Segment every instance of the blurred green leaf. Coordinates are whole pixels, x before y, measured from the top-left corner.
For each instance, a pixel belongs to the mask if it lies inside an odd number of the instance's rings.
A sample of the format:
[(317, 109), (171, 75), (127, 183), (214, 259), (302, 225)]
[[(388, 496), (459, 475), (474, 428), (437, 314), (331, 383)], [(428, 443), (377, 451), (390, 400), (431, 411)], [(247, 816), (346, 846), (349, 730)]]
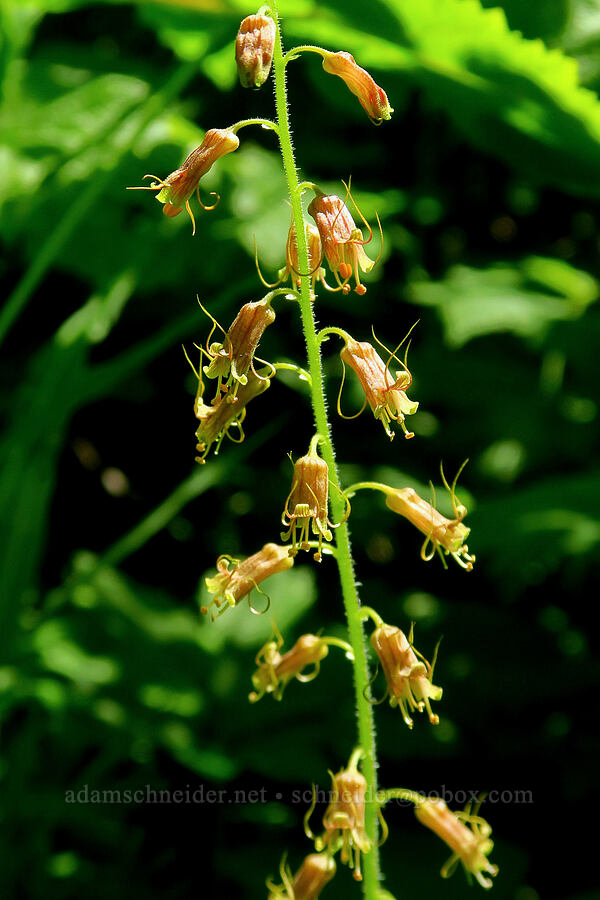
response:
[(448, 343), (452, 346), (459, 347), (476, 337), (496, 332), (511, 332), (523, 338), (540, 338), (546, 335), (550, 323), (579, 317), (598, 296), (598, 282), (585, 272), (578, 271), (564, 261), (535, 257), (530, 257), (516, 265), (498, 264), (486, 269), (478, 270), (462, 266), (453, 267), (442, 282), (416, 282), (407, 289), (407, 298), (420, 305), (437, 307), (442, 321)]

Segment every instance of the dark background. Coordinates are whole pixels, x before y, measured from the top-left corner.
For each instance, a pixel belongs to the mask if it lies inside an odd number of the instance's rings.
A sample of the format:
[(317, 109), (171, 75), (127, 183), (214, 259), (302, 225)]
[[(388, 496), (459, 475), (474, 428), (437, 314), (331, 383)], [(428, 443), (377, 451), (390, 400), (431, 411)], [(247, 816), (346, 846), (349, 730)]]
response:
[[(267, 278), (283, 263), (289, 211), (273, 134), (243, 129), (241, 150), (221, 160), (201, 184), (223, 196), (214, 213), (196, 212), (197, 236), (184, 216), (168, 221), (150, 194), (125, 192), (149, 171), (165, 178), (201, 140), (205, 129), (273, 112), (272, 91), (244, 92), (236, 83), (232, 44), (241, 18), (254, 10), (239, 3), (86, 3), (34, 0), (1, 6), (2, 245), (0, 511), (4, 836), (9, 850), (2, 863), (3, 895), (10, 898), (261, 897), (285, 850), (294, 869), (310, 848), (300, 825), (307, 805), (293, 798), (345, 764), (355, 740), (350, 667), (333, 649), (315, 683), (289, 685), (282, 702), (247, 703), (254, 657), (276, 618), (287, 645), (309, 630), (343, 634), (341, 597), (332, 560), (315, 567), (308, 555), (268, 585), (274, 615), (253, 618), (244, 605), (212, 625), (197, 613), (202, 580), (220, 553), (249, 555), (277, 536), (292, 469), (286, 455), (304, 453), (313, 431), (306, 392), (292, 375), (283, 375), (249, 408), (244, 445), (227, 444), (201, 468), (194, 466), (194, 378), (181, 351), (209, 333), (196, 294), (226, 328), (242, 303), (262, 296), (253, 263), (254, 234)], [(350, 522), (362, 599), (403, 629), (416, 622), (416, 645), (428, 658), (443, 633), (435, 681), (445, 689), (437, 729), (420, 716), (412, 733), (386, 704), (376, 708), (382, 784), (424, 791), (527, 791), (533, 802), (488, 802), (482, 810), (494, 830), (497, 900), (595, 898), (593, 814), (597, 800), (597, 637), (592, 625), (597, 596), (600, 484), (598, 461), (598, 197), (600, 193), (600, 102), (595, 2), (509, 2), (487, 13), (472, 0), (282, 3), (285, 40), (350, 50), (385, 88), (396, 114), (375, 129), (341, 81), (323, 73), (317, 57), (309, 54), (288, 68), (289, 100), (301, 175), (340, 193), (349, 175), (366, 217), (381, 216), (385, 249), (364, 297), (320, 294), (316, 316), (368, 341), (372, 324), (385, 344), (396, 345), (418, 317), (409, 357), (419, 407), (412, 442), (390, 441), (368, 412), (355, 422), (333, 421), (343, 481), (378, 479), (400, 486), (436, 484), (441, 510), (450, 511), (440, 488), (439, 463), (452, 475), (469, 456), (458, 496), (469, 507), (474, 573), (419, 560), (420, 536), (372, 494), (357, 495)], [(394, 896), (465, 897), (464, 873), (439, 880), (447, 849), (402, 807), (389, 810), (390, 839), (381, 851), (387, 886)], [(86, 784), (91, 791), (214, 789), (263, 793), (266, 803), (68, 803)], [(266, 359), (305, 362), (297, 310), (281, 302), (260, 349)], [(324, 344), (332, 416), (340, 378), (338, 344)], [(341, 868), (326, 897), (358, 896), (347, 870)], [(360, 408), (360, 391), (349, 377), (343, 408)]]

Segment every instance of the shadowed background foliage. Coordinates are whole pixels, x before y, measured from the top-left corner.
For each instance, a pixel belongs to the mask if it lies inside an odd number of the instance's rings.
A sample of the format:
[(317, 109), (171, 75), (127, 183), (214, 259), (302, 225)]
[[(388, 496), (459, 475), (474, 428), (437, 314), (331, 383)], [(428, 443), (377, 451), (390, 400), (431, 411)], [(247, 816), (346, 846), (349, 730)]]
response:
[[(0, 0), (1, 355), (0, 542), (3, 830), (10, 851), (2, 861), (3, 896), (36, 900), (219, 897), (260, 898), (285, 849), (294, 867), (309, 849), (300, 824), (307, 804), (294, 796), (345, 763), (355, 740), (349, 664), (333, 650), (315, 683), (289, 686), (282, 702), (247, 703), (254, 655), (276, 619), (288, 646), (305, 630), (343, 633), (341, 600), (331, 559), (316, 567), (308, 557), (269, 585), (273, 614), (253, 618), (244, 605), (212, 625), (197, 613), (202, 581), (220, 552), (247, 555), (277, 536), (294, 457), (305, 451), (313, 428), (304, 387), (285, 372), (248, 411), (247, 440), (194, 467), (194, 377), (180, 351), (209, 332), (195, 295), (227, 326), (242, 303), (261, 297), (253, 260), (255, 235), (264, 272), (272, 278), (283, 261), (289, 214), (273, 133), (244, 129), (241, 149), (218, 163), (202, 184), (223, 197), (214, 213), (198, 213), (196, 237), (184, 217), (166, 220), (151, 194), (126, 193), (147, 171), (166, 177), (202, 139), (205, 129), (273, 112), (272, 91), (245, 92), (237, 86), (232, 44), (240, 19), (255, 10), (240, 0), (87, 3), (82, 0)], [(317, 57), (301, 58), (287, 70), (297, 156), (303, 176), (337, 192), (349, 176), (366, 217), (381, 216), (386, 242), (365, 297), (320, 296), (317, 317), (367, 341), (372, 324), (383, 341), (394, 346), (418, 317), (411, 352), (416, 439), (390, 443), (371, 416), (333, 423), (344, 480), (373, 479), (422, 487), (440, 484), (440, 459), (451, 474), (470, 456), (461, 484), (477, 565), (472, 574), (419, 560), (420, 538), (375, 495), (357, 495), (350, 520), (363, 599), (403, 628), (415, 621), (418, 647), (428, 656), (443, 633), (436, 681), (445, 688), (437, 729), (419, 718), (411, 734), (388, 706), (377, 708), (382, 783), (427, 791), (506, 790), (505, 800), (483, 808), (495, 831), (496, 900), (587, 900), (598, 895), (582, 811), (592, 807), (598, 736), (591, 710), (599, 678), (592, 610), (597, 596), (600, 488), (597, 367), (600, 162), (600, 2), (596, 0), (508, 0), (501, 5), (473, 0), (281, 0), (285, 39), (351, 51), (385, 88), (395, 111), (392, 121), (374, 129), (341, 81), (323, 73)], [(440, 881), (446, 849), (403, 808), (393, 808), (383, 862), (393, 896), (463, 898), (467, 889), (462, 872)], [(260, 349), (269, 360), (304, 360), (296, 308), (282, 303)], [(91, 802), (92, 791), (146, 790), (226, 790), (223, 803), (171, 803)], [(324, 344), (332, 412), (339, 380), (338, 345)], [(326, 897), (359, 896), (347, 871), (339, 872)], [(358, 388), (348, 379), (345, 411), (361, 406)], [(237, 792), (262, 791), (261, 802), (230, 802)]]

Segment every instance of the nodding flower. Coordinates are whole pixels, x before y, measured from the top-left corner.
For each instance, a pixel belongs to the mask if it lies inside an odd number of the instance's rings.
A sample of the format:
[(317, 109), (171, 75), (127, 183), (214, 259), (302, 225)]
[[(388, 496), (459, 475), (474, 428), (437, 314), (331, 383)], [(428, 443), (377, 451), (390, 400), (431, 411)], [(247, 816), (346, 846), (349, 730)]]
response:
[(300, 289), (302, 276), (307, 274), (311, 279), (311, 300), (315, 298), (315, 284), (319, 280), (328, 291), (337, 290), (330, 287), (325, 280), (325, 271), (321, 266), (323, 254), (319, 232), (316, 226), (308, 223), (305, 224), (305, 230), (308, 253), (309, 273), (301, 273), (298, 255), (296, 228), (293, 221), (289, 229), (286, 244), (286, 263), (278, 272), (278, 280), (272, 284), (265, 280), (260, 269), (256, 252), (255, 253), (255, 262), (260, 280), (267, 288), (275, 288), (290, 279), (295, 288)]
[(194, 407), (196, 416), (201, 422), (196, 432), (198, 456), (196, 462), (203, 464), (213, 443), (216, 443), (215, 455), (217, 455), (224, 437), (236, 443), (242, 443), (245, 437), (242, 425), (246, 415), (246, 407), (251, 400), (265, 391), (270, 385), (270, 371), (265, 373), (248, 372), (246, 383), (237, 390), (233, 403), (227, 395), (217, 395), (210, 405), (204, 403), (202, 397), (203, 383), (199, 375), (199, 385)]
[[(251, 678), (255, 690), (249, 696), (250, 702), (256, 702), (269, 692), (277, 700), (281, 700), (286, 685), (294, 678), (303, 683), (309, 682), (318, 676), (321, 662), (328, 654), (330, 644), (344, 649), (348, 658), (353, 659), (352, 649), (349, 644), (337, 638), (310, 634), (302, 635), (290, 650), (282, 654), (283, 638), (274, 624), (272, 638), (262, 647), (255, 659), (257, 669)], [(308, 672), (303, 671), (309, 666), (313, 668)]]
[(443, 878), (451, 877), (460, 861), (469, 879), (472, 875), (484, 889), (492, 888), (492, 880), (484, 875), (496, 876), (499, 868), (488, 860), (488, 856), (493, 848), (493, 842), (490, 838), (492, 829), (485, 819), (477, 815), (481, 799), (472, 812), (470, 802), (462, 812), (452, 812), (442, 798), (415, 798), (415, 814), (418, 820), (442, 839), (452, 851), (452, 855), (440, 870)]
[(245, 88), (259, 89), (267, 79), (271, 68), (276, 32), (275, 23), (271, 16), (264, 15), (260, 9), (257, 14), (248, 16), (242, 20), (235, 42), (235, 55), (240, 83)]
[(228, 153), (235, 151), (239, 146), (239, 139), (231, 129), (212, 129), (207, 131), (201, 145), (192, 151), (180, 167), (163, 180), (156, 175), (145, 175), (144, 179), (149, 178), (154, 180), (149, 186), (127, 189), (158, 191), (156, 199), (163, 204), (163, 213), (169, 217), (176, 217), (185, 206), (192, 222), (194, 235), (196, 229), (194, 217), (189, 201), (195, 190), (200, 207), (206, 210), (213, 210), (219, 202), (218, 194), (210, 193), (217, 198), (213, 206), (207, 206), (202, 203), (199, 192), (199, 180), (207, 173), (217, 159)]
[(326, 72), (339, 76), (345, 83), (349, 89), (357, 98), (373, 124), (378, 125), (384, 120), (389, 120), (393, 112), (385, 92), (374, 80), (370, 74), (356, 63), (352, 55), (344, 50), (336, 53), (320, 50), (323, 57), (323, 68)]
[(369, 853), (373, 847), (365, 829), (365, 802), (367, 782), (364, 776), (358, 770), (358, 763), (364, 754), (361, 748), (357, 748), (352, 755), (347, 769), (342, 769), (335, 775), (330, 772), (332, 782), (331, 799), (323, 818), (324, 833), (316, 837), (309, 828), (309, 820), (316, 803), (316, 797), (313, 790), (313, 802), (304, 820), (305, 832), (310, 839), (315, 841), (315, 849), (319, 851), (326, 850), (331, 856), (341, 849), (340, 858), (342, 863), (354, 869), (353, 876), (356, 881), (362, 881), (360, 853)]
[[(345, 378), (345, 366), (338, 396), (338, 412), (343, 418), (352, 419), (360, 415), (368, 402), (376, 419), (380, 420), (391, 441), (395, 435), (390, 426), (390, 422), (395, 421), (400, 425), (407, 439), (414, 437), (414, 433), (408, 430), (405, 423), (405, 416), (416, 413), (419, 403), (408, 399), (406, 392), (412, 382), (412, 376), (406, 365), (406, 353), (403, 364), (395, 355), (401, 344), (392, 352), (388, 351), (389, 357), (386, 365), (372, 344), (355, 341), (350, 335), (344, 334), (345, 345), (339, 354), (343, 364), (347, 363), (357, 374), (366, 398), (361, 409), (355, 416), (346, 416), (341, 412), (340, 401)], [(403, 371), (396, 371), (396, 378), (392, 376), (389, 367), (393, 358), (403, 367)]]
[[(396, 489), (381, 484), (377, 488), (386, 494), (386, 505), (393, 511), (406, 518), (426, 536), (421, 551), (421, 556), (424, 561), (430, 561), (437, 552), (446, 567), (445, 556), (451, 555), (461, 567), (468, 571), (472, 571), (476, 556), (469, 553), (466, 541), (471, 529), (463, 524), (463, 520), (467, 513), (466, 507), (458, 502), (456, 494), (456, 484), (459, 476), (468, 461), (464, 461), (457, 474), (450, 488), (441, 466), (441, 474), (443, 482), (450, 494), (455, 518), (450, 520), (438, 512), (432, 504), (420, 497), (414, 489), (409, 487)], [(435, 492), (433, 499), (435, 504)]]
[(330, 521), (328, 515), (328, 494), (329, 480), (327, 463), (318, 455), (317, 446), (322, 439), (317, 433), (311, 441), (308, 454), (298, 459), (294, 464), (294, 473), (291, 491), (287, 497), (281, 522), (288, 529), (280, 535), (282, 540), (292, 539), (292, 546), (289, 551), (291, 556), (295, 556), (299, 549), (310, 550), (310, 530), (318, 539), (318, 546), (314, 555), (315, 561), (321, 561), (323, 540), (330, 542), (332, 538), (331, 528), (336, 528), (347, 519), (350, 511), (349, 502), (346, 497), (346, 511), (342, 520), (337, 525)]
[(439, 701), (442, 696), (442, 688), (431, 683), (437, 655), (437, 646), (434, 655), (433, 662), (429, 663), (413, 646), (413, 630), (412, 626), (408, 639), (399, 627), (385, 624), (377, 615), (376, 619), (379, 623), (371, 635), (370, 641), (376, 652), (383, 669), (386, 681), (386, 693), (383, 699), (389, 697), (390, 706), (400, 708), (404, 721), (411, 730), (414, 724), (409, 712), (415, 711), (423, 712), (426, 708), (430, 723), (438, 725), (440, 719), (431, 709), (430, 700)]
[(285, 856), (280, 866), (281, 885), (276, 885), (269, 879), (266, 884), (270, 892), (267, 900), (317, 900), (326, 884), (334, 877), (336, 870), (336, 865), (331, 855), (324, 853), (313, 853), (306, 856), (296, 874), (292, 876), (291, 869), (285, 864)]
[(212, 619), (230, 607), (238, 604), (240, 600), (247, 598), (251, 612), (263, 613), (268, 610), (270, 603), (268, 596), (266, 608), (258, 612), (250, 603), (250, 595), (253, 589), (264, 594), (257, 586), (269, 576), (288, 570), (293, 566), (294, 560), (289, 555), (286, 548), (267, 542), (260, 551), (242, 561), (225, 554), (221, 555), (216, 561), (217, 575), (205, 578), (205, 582), (209, 593), (215, 595), (209, 605), (201, 607), (201, 612), (205, 614), (213, 606)]
[[(255, 357), (259, 342), (266, 328), (275, 321), (276, 315), (271, 306), (271, 297), (267, 296), (261, 300), (243, 305), (227, 332), (223, 330), (216, 320), (201, 306), (203, 310), (214, 323), (206, 342), (206, 348), (201, 348), (201, 354), (208, 356), (209, 364), (203, 367), (204, 374), (209, 378), (218, 378), (217, 395), (221, 393), (227, 394), (227, 400), (231, 403), (235, 402), (239, 387), (247, 385), (249, 373), (261, 379), (254, 367), (254, 360), (266, 362)], [(213, 333), (217, 327), (223, 331), (224, 339), (221, 343), (217, 342), (209, 343)], [(269, 377), (275, 374), (274, 368), (270, 367)]]
[[(367, 289), (361, 282), (359, 270), (366, 273), (370, 272), (378, 260), (370, 260), (363, 247), (372, 240), (373, 231), (358, 209), (360, 217), (369, 231), (368, 239), (363, 239), (362, 231), (358, 228), (345, 202), (337, 195), (325, 195), (318, 187), (314, 186), (315, 196), (308, 207), (308, 212), (314, 219), (319, 232), (325, 256), (338, 285), (338, 289), (348, 294), (351, 289), (349, 282), (353, 274), (355, 279), (355, 291), (360, 295), (365, 294)], [(381, 233), (381, 225), (377, 219)]]

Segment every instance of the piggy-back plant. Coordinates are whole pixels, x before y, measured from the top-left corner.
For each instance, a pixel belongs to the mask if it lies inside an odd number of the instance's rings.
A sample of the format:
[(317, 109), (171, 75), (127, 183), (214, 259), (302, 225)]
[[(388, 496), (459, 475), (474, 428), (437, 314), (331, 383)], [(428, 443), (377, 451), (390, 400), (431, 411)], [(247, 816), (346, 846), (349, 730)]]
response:
[[(211, 451), (218, 452), (225, 437), (242, 442), (249, 402), (260, 402), (279, 369), (292, 369), (309, 384), (315, 432), (306, 436), (307, 452), (293, 460), (293, 476), (288, 495), (282, 499), (280, 543), (270, 542), (243, 560), (223, 553), (216, 562), (216, 574), (205, 580), (211, 599), (201, 610), (213, 619), (246, 600), (252, 613), (266, 613), (270, 600), (260, 585), (272, 575), (291, 569), (298, 554), (308, 550), (319, 564), (326, 553), (336, 561), (345, 611), (348, 641), (321, 633), (302, 635), (290, 649), (274, 623), (272, 637), (258, 652), (249, 701), (255, 703), (268, 694), (279, 700), (289, 680), (312, 681), (332, 646), (341, 649), (352, 666), (357, 727), (357, 746), (349, 751), (349, 763), (333, 775), (329, 801), (320, 825), (313, 831), (314, 801), (304, 819), (305, 833), (315, 846), (294, 873), (282, 860), (279, 881), (267, 880), (270, 900), (315, 900), (336, 872), (336, 861), (350, 867), (369, 900), (384, 896), (377, 848), (388, 833), (381, 809), (392, 799), (412, 802), (417, 819), (444, 840), (453, 853), (440, 874), (448, 877), (458, 863), (486, 889), (498, 868), (489, 861), (491, 829), (475, 808), (453, 813), (444, 802), (404, 788), (378, 789), (377, 752), (365, 627), (371, 629), (368, 640), (383, 671), (390, 705), (399, 708), (404, 724), (412, 729), (414, 713), (425, 713), (431, 725), (437, 725), (442, 688), (433, 683), (436, 651), (430, 663), (415, 646), (412, 625), (407, 636), (398, 625), (385, 622), (374, 609), (361, 605), (355, 578), (348, 522), (351, 512), (350, 499), (359, 489), (383, 492), (389, 510), (407, 519), (423, 535), (422, 560), (452, 557), (468, 572), (476, 560), (467, 547), (466, 509), (455, 494), (458, 474), (450, 485), (442, 469), (442, 479), (451, 496), (453, 518), (447, 518), (411, 487), (397, 489), (382, 483), (362, 482), (344, 487), (339, 477), (325, 396), (321, 346), (326, 340), (341, 340), (341, 383), (336, 411), (343, 416), (341, 398), (347, 365), (356, 374), (365, 397), (361, 412), (368, 406), (391, 440), (398, 425), (407, 440), (414, 437), (406, 422), (419, 406), (408, 394), (412, 380), (408, 364), (409, 334), (391, 351), (373, 335), (376, 346), (333, 325), (317, 330), (314, 313), (321, 290), (363, 295), (367, 290), (360, 277), (378, 263), (365, 250), (374, 238), (374, 229), (353, 201), (350, 184), (344, 185), (343, 196), (326, 193), (311, 181), (300, 182), (293, 147), (286, 91), (286, 67), (304, 52), (320, 54), (324, 72), (341, 77), (375, 126), (389, 119), (393, 112), (385, 92), (349, 53), (303, 44), (284, 53), (276, 5), (243, 19), (234, 49), (242, 86), (259, 89), (274, 71), (276, 118), (242, 120), (229, 127), (209, 129), (201, 145), (169, 177), (145, 176), (168, 218), (186, 210), (196, 231), (191, 201), (194, 193), (202, 210), (214, 210), (218, 197), (206, 204), (200, 196), (200, 180), (217, 159), (239, 148), (239, 131), (253, 124), (274, 131), (278, 138), (292, 212), (290, 228), (282, 249), (286, 261), (275, 284), (267, 283), (257, 263), (259, 278), (271, 289), (262, 299), (244, 304), (227, 331), (205, 310), (213, 325), (200, 351), (196, 372), (197, 461), (203, 465)], [(257, 353), (264, 331), (275, 322), (277, 304), (296, 302), (306, 345), (307, 367), (261, 360)], [(307, 222), (303, 211), (302, 196), (311, 193)], [(377, 219), (380, 247), (384, 235)]]

